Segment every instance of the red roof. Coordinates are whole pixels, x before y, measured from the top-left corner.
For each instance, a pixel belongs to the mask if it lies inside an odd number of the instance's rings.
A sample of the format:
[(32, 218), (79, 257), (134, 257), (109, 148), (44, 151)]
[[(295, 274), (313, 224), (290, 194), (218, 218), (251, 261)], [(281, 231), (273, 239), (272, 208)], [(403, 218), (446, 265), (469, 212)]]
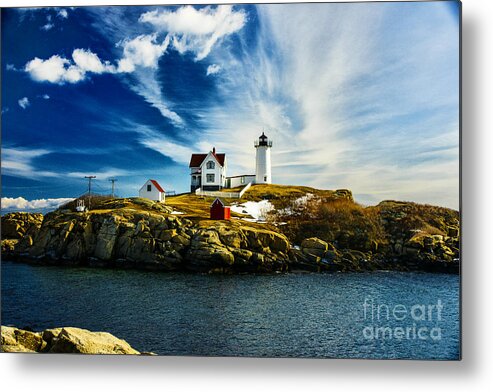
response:
[(223, 166), (224, 166), (225, 155), (224, 153), (220, 154), (213, 153), (215, 154), (212, 155), (214, 155), (216, 159), (222, 167)]
[[(208, 155), (209, 154), (192, 154), (189, 166), (190, 168), (195, 167), (200, 167), (201, 165)], [(223, 153), (219, 154), (214, 152), (212, 153), (218, 162), (221, 166), (224, 166), (225, 154)]]
[(202, 163), (207, 156), (209, 154), (192, 154), (190, 162), (189, 167), (200, 167)]
[(156, 188), (159, 192), (165, 192), (164, 190), (156, 180), (152, 180), (152, 179), (150, 180), (151, 182)]
[(216, 198), (211, 205), (211, 207), (212, 207), (217, 204), (219, 204), (215, 202), (219, 202), (223, 207), (227, 207), (227, 203), (221, 198), (217, 197)]

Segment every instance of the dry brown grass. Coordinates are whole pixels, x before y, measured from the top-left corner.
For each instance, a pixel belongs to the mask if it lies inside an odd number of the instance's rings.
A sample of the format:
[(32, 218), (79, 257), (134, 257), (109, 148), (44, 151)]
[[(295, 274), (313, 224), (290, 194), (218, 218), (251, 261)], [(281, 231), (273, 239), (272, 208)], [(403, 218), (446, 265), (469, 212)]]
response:
[(188, 217), (193, 217), (208, 218), (210, 206), (214, 200), (214, 197), (201, 197), (194, 194), (183, 194), (176, 196), (171, 196), (166, 198), (166, 204), (170, 206), (175, 210), (185, 213)]
[(278, 227), (294, 242), (298, 244), (305, 238), (314, 237), (333, 243), (339, 247), (364, 251), (373, 250), (386, 243), (386, 234), (376, 211), (362, 206), (351, 200), (343, 199), (335, 199), (314, 198), (303, 206), (289, 209), (295, 214), (285, 215), (281, 214), (276, 218), (289, 224)]
[(384, 220), (388, 230), (399, 231), (405, 233), (412, 231), (419, 231), (431, 235), (438, 234), (445, 235), (449, 226), (459, 226), (459, 215), (458, 211), (442, 207), (435, 206), (410, 202), (392, 201), (384, 201), (373, 207)]

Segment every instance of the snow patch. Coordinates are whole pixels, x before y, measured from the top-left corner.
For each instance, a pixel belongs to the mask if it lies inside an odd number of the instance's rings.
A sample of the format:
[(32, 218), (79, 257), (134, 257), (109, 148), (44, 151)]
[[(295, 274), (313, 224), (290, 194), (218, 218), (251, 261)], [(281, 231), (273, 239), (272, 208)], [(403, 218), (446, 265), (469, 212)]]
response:
[(291, 205), (283, 209), (277, 211), (280, 216), (286, 216), (295, 215), (297, 210), (302, 209), (312, 200), (316, 197), (313, 193), (308, 193), (292, 201)]
[(249, 215), (253, 218), (240, 218), (243, 220), (250, 221), (254, 222), (265, 221), (268, 213), (274, 209), (274, 206), (267, 200), (263, 200), (258, 202), (250, 201), (235, 205), (230, 206), (232, 211), (239, 214)]

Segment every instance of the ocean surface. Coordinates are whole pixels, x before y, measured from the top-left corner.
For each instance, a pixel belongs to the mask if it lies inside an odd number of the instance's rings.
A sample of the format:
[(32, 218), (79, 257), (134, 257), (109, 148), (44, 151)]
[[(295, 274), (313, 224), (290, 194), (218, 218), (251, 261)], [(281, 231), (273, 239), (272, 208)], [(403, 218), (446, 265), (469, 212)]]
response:
[(106, 331), (126, 340), (139, 351), (149, 351), (166, 355), (362, 358), (458, 359), (460, 347), (459, 316), (459, 276), (443, 274), (387, 272), (359, 273), (247, 275), (234, 276), (200, 275), (86, 268), (68, 268), (22, 264), (3, 261), (1, 268), (1, 324), (38, 330), (60, 326), (74, 326), (97, 331)]

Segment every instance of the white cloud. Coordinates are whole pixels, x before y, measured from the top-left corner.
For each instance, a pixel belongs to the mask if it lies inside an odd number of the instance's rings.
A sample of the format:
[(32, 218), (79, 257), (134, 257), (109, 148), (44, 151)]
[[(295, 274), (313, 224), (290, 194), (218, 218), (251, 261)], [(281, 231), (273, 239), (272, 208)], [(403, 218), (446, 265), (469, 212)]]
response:
[(69, 83), (77, 83), (85, 79), (85, 72), (80, 68), (76, 66), (70, 65), (66, 70), (64, 74), (64, 81), (68, 82)]
[(72, 57), (75, 64), (82, 72), (90, 72), (98, 74), (105, 72), (114, 72), (114, 68), (108, 63), (103, 64), (99, 58), (97, 54), (93, 53), (89, 50), (79, 49), (75, 49), (72, 54)]
[(68, 14), (67, 10), (62, 8), (58, 11), (57, 16), (63, 19), (67, 19), (68, 18)]
[(15, 148), (14, 147), (2, 147), (2, 174), (20, 177), (30, 178), (49, 177), (54, 177), (58, 175), (53, 172), (36, 169), (33, 165), (33, 160), (37, 158), (51, 153), (51, 150), (41, 149)]
[(156, 69), (157, 67), (159, 58), (164, 54), (169, 44), (169, 37), (167, 36), (161, 43), (157, 43), (157, 37), (156, 33), (151, 35), (141, 35), (131, 40), (125, 40), (117, 45), (123, 47), (123, 57), (118, 62), (118, 72), (132, 72), (139, 66)]
[(212, 64), (208, 66), (207, 71), (207, 76), (210, 75), (216, 74), (221, 70), (221, 66), (220, 66), (216, 64)]
[(24, 68), (25, 72), (29, 73), (32, 79), (39, 82), (48, 82), (57, 84), (72, 83), (77, 83), (83, 81), (88, 74), (119, 73), (130, 73), (135, 71), (139, 68), (147, 68), (156, 69), (159, 58), (163, 55), (167, 48), (169, 43), (169, 37), (165, 38), (161, 43), (157, 43), (156, 35), (141, 35), (131, 40), (125, 40), (117, 44), (123, 47), (123, 57), (118, 60), (117, 68), (108, 61), (102, 62), (98, 55), (87, 49), (76, 48), (72, 53), (72, 60), (67, 59), (58, 55), (54, 55), (48, 59), (44, 60), (37, 57), (27, 63)]
[(46, 100), (50, 99), (50, 96), (48, 94), (44, 94), (43, 93), (42, 98)]
[(46, 24), (40, 27), (40, 29), (45, 30), (43, 31), (48, 31), (52, 29), (54, 26), (54, 24), (52, 23), (46, 23)]
[(98, 56), (89, 50), (81, 49), (75, 49), (72, 54), (72, 61), (58, 55), (54, 55), (48, 59), (44, 60), (36, 57), (25, 65), (24, 70), (30, 75), (33, 80), (40, 82), (48, 82), (57, 84), (72, 83), (77, 83), (85, 79), (87, 73), (93, 73), (97, 74), (106, 73), (114, 73), (116, 68), (107, 62), (102, 63)]
[(43, 60), (36, 57), (25, 65), (25, 71), (29, 73), (32, 79), (39, 82), (43, 82), (45, 81), (53, 83), (62, 83), (66, 81), (65, 75), (67, 71), (66, 66), (70, 61), (57, 55), (55, 55), (46, 60)]
[(30, 107), (30, 102), (28, 98), (26, 97), (24, 97), (18, 100), (18, 102), (19, 106), (23, 109), (26, 109), (29, 105)]
[(54, 209), (60, 206), (73, 200), (73, 198), (54, 198), (42, 199), (26, 200), (25, 198), (21, 197), (12, 198), (8, 197), (2, 197), (1, 199), (2, 209), (20, 211), (31, 210), (50, 209)]
[(6, 70), (9, 71), (17, 71), (16, 67), (12, 64), (6, 64)]
[(220, 5), (216, 7), (206, 7), (201, 9), (197, 9), (191, 6), (184, 6), (179, 8), (175, 11), (160, 11), (156, 10), (147, 12), (141, 15), (139, 22), (148, 23), (155, 27), (159, 31), (163, 31), (172, 35), (174, 48), (183, 53), (190, 51), (196, 55), (196, 60), (201, 60), (208, 56), (213, 46), (222, 38), (238, 31), (246, 24), (246, 13), (242, 10), (238, 11), (234, 11), (232, 5)]

